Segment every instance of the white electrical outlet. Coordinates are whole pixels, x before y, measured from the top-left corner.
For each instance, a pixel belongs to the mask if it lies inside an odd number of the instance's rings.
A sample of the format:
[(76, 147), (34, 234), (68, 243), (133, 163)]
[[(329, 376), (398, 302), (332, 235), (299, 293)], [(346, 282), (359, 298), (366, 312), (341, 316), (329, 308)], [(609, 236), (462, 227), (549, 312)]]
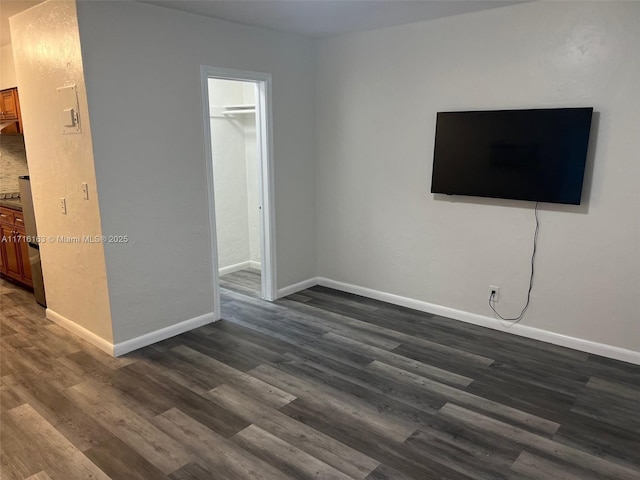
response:
[(67, 214), (66, 198), (60, 198), (60, 205), (61, 213), (63, 214)]
[(86, 182), (83, 182), (82, 185), (82, 190), (83, 198), (86, 200), (90, 199), (89, 198), (88, 185)]
[(489, 297), (493, 302), (497, 302), (499, 301), (500, 291), (500, 287), (491, 285), (489, 287)]

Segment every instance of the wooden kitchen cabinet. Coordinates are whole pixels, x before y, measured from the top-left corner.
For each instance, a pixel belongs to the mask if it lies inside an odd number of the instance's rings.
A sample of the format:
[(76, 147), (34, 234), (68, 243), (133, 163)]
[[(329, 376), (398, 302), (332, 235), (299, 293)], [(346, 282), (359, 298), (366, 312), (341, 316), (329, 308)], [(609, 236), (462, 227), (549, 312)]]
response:
[(0, 262), (0, 274), (29, 287), (33, 286), (31, 270), (29, 259), (29, 252), (22, 212), (4, 207), (0, 207), (0, 256), (2, 259)]
[(0, 118), (4, 120), (17, 119), (18, 117), (18, 105), (19, 103), (17, 99), (17, 88), (11, 88), (13, 89), (2, 90), (0, 93)]
[(21, 281), (22, 279), (21, 262), (18, 241), (14, 230), (12, 226), (0, 225), (0, 238), (3, 244), (2, 248), (5, 255), (6, 262), (5, 266), (6, 270), (5, 274), (15, 280)]
[(6, 134), (17, 133), (22, 133), (22, 125), (19, 98), (17, 88), (12, 88), (0, 91), (0, 121), (4, 122), (9, 121), (13, 122), (2, 130), (2, 133)]

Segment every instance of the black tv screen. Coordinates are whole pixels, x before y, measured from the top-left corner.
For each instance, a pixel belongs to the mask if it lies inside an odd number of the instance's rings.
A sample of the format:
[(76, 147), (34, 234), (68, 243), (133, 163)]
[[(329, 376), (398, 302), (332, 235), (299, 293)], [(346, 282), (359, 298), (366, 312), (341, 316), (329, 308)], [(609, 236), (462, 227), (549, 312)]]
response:
[(437, 112), (437, 117), (431, 192), (454, 195), (463, 195), (569, 204), (580, 204), (593, 108), (554, 108), (550, 109), (450, 112)]

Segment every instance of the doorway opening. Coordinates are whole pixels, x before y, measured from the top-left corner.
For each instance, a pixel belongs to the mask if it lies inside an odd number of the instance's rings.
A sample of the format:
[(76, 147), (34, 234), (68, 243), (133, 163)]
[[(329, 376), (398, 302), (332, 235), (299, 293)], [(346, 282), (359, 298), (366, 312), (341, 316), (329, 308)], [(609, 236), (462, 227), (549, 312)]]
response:
[(220, 285), (225, 276), (254, 284), (261, 298), (272, 301), (277, 298), (275, 262), (275, 235), (271, 133), (270, 95), (271, 75), (261, 73), (202, 67), (202, 83), (204, 106), (205, 145), (211, 237), (214, 313), (216, 319), (220, 319)]

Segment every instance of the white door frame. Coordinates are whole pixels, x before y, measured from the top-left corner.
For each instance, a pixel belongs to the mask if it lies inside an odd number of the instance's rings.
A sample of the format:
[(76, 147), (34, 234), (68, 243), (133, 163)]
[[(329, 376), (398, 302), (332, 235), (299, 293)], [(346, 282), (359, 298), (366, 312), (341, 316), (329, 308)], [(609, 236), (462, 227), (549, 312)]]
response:
[(261, 295), (265, 300), (274, 301), (277, 297), (277, 274), (276, 265), (274, 179), (271, 90), (272, 78), (270, 74), (240, 70), (211, 67), (202, 65), (201, 70), (201, 86), (204, 105), (203, 112), (203, 124), (205, 135), (205, 159), (207, 179), (213, 285), (213, 312), (216, 320), (221, 319), (219, 275), (215, 210), (214, 180), (208, 82), (209, 78), (254, 82), (257, 86), (256, 111), (256, 127), (259, 173), (259, 196), (261, 208)]

